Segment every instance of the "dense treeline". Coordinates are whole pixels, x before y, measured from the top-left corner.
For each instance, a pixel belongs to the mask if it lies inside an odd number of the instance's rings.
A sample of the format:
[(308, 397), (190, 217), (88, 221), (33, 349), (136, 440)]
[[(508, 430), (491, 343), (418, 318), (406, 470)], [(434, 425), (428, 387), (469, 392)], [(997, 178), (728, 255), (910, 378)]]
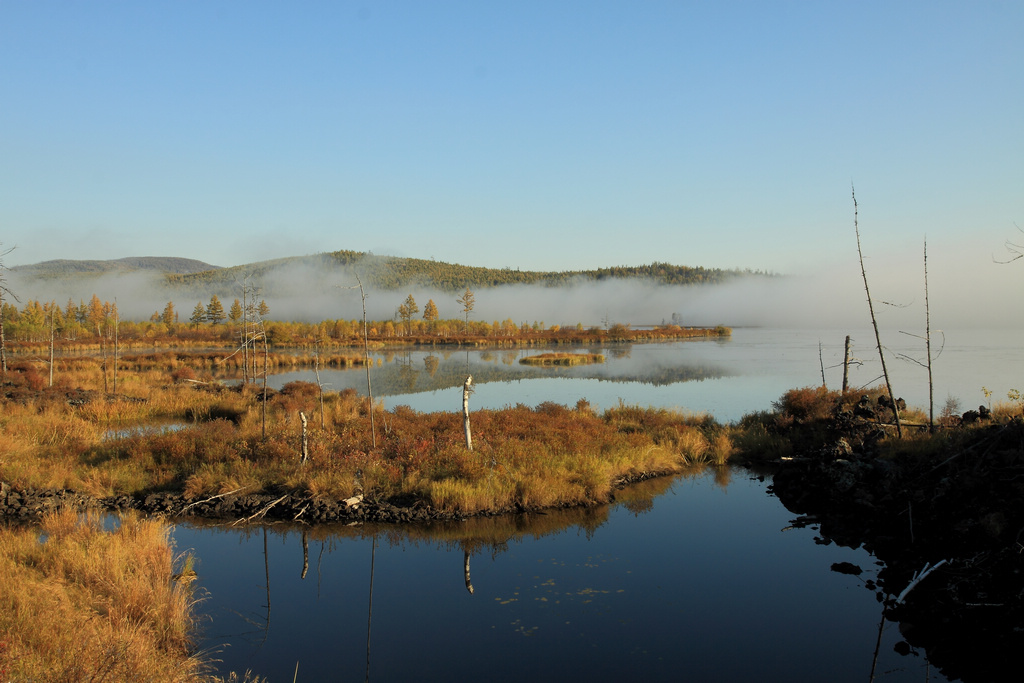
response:
[(58, 346), (87, 345), (115, 340), (129, 346), (137, 342), (170, 345), (231, 345), (246, 337), (251, 343), (254, 334), (276, 346), (310, 347), (320, 344), (344, 346), (357, 346), (365, 336), (374, 341), (386, 343), (445, 344), (499, 344), (582, 343), (602, 341), (633, 341), (729, 335), (729, 328), (693, 329), (682, 327), (675, 313), (671, 322), (652, 329), (635, 329), (620, 323), (597, 327), (547, 325), (542, 321), (493, 320), (489, 322), (471, 319), (475, 296), (468, 287), (456, 301), (461, 307), (462, 318), (440, 319), (435, 301), (429, 300), (421, 310), (411, 293), (397, 309), (393, 319), (366, 321), (355, 319), (329, 319), (318, 322), (271, 321), (268, 303), (249, 298), (244, 304), (236, 298), (227, 308), (215, 294), (206, 305), (199, 301), (188, 315), (171, 301), (144, 321), (119, 319), (116, 302), (103, 301), (94, 293), (88, 302), (69, 299), (63, 307), (53, 301), (28, 300), (20, 309), (9, 301), (2, 304), (2, 319), (4, 338), (8, 344), (27, 346), (53, 343)]
[(609, 279), (645, 279), (659, 284), (676, 285), (721, 283), (731, 278), (752, 273), (743, 271), (680, 266), (657, 262), (640, 266), (623, 266), (577, 271), (526, 271), (508, 268), (498, 269), (468, 266), (424, 259), (389, 257), (351, 251), (338, 251), (317, 255), (282, 259), (191, 274), (166, 275), (169, 284), (188, 290), (196, 291), (215, 286), (230, 286), (248, 276), (257, 282), (277, 268), (285, 266), (320, 270), (349, 269), (358, 274), (364, 285), (381, 289), (394, 290), (412, 286), (428, 287), (455, 293), (466, 288), (481, 289), (506, 285), (529, 284), (557, 287), (581, 282), (591, 282)]

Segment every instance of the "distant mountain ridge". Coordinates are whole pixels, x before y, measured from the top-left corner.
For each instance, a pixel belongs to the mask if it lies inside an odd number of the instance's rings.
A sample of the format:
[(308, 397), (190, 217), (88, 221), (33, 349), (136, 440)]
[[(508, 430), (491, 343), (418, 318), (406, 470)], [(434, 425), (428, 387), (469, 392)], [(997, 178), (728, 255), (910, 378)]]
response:
[(673, 265), (659, 262), (638, 266), (619, 266), (577, 271), (528, 271), (467, 266), (433, 260), (375, 255), (371, 253), (342, 250), (328, 253), (280, 258), (238, 266), (220, 267), (191, 259), (164, 257), (133, 257), (111, 260), (56, 260), (10, 268), (23, 277), (66, 281), (87, 280), (104, 275), (144, 271), (162, 276), (168, 288), (184, 293), (232, 290), (246, 280), (258, 285), (275, 273), (299, 271), (320, 272), (346, 271), (357, 276), (364, 285), (386, 290), (395, 290), (412, 286), (432, 287), (446, 292), (462, 292), (466, 287), (474, 290), (509, 285), (535, 285), (555, 287), (608, 280), (643, 280), (666, 285), (715, 284), (757, 272)]
[(143, 271), (181, 275), (217, 270), (221, 267), (192, 259), (172, 257), (127, 257), (113, 260), (82, 260), (60, 259), (13, 267), (9, 270), (33, 277), (52, 279), (78, 275), (98, 275), (110, 273), (121, 273)]

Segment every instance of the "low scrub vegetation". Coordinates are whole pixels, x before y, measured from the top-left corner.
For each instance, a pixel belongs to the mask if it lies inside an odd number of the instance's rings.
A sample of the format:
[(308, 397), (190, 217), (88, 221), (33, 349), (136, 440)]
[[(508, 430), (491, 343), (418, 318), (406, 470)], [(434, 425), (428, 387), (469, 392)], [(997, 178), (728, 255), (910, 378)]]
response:
[[(372, 499), (410, 498), (444, 511), (465, 513), (606, 502), (618, 483), (676, 472), (708, 463), (724, 464), (733, 450), (725, 430), (710, 419), (657, 410), (622, 407), (597, 415), (585, 401), (573, 408), (552, 404), (473, 411), (474, 451), (465, 448), (461, 415), (453, 413), (419, 413), (402, 406), (387, 412), (350, 390), (322, 396), (314, 383), (294, 382), (266, 395), (255, 384), (228, 387), (213, 380), (203, 354), (195, 365), (183, 365), (182, 354), (158, 354), (137, 362), (127, 359), (117, 395), (75, 387), (102, 386), (100, 359), (73, 359), (63, 363), (56, 386), (39, 388), (30, 364), (13, 364), (5, 382), (0, 428), (6, 440), (0, 463), (0, 479), (22, 489), (67, 489), (99, 497), (177, 489), (193, 499), (243, 489), (249, 492), (276, 490), (339, 500), (361, 493)], [(300, 463), (301, 431), (300, 411), (310, 418), (309, 463)], [(371, 429), (369, 411), (373, 409), (376, 435)], [(144, 427), (170, 423), (169, 429)]]

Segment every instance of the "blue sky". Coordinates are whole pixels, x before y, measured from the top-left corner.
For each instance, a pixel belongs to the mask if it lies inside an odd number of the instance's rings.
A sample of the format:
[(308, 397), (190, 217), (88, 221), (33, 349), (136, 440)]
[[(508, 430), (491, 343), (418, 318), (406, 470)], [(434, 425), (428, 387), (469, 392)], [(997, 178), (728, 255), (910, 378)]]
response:
[(855, 262), (850, 185), (856, 183), (863, 243), (868, 254), (917, 254), (927, 234), (931, 257), (950, 274), (993, 269), (995, 280), (1019, 283), (1024, 273), (991, 264), (1024, 220), (1024, 2), (36, 2), (0, 0), (0, 235), (11, 265), (54, 259), (156, 255), (189, 257), (224, 266), (283, 256), (347, 249), (493, 267), (558, 270), (663, 262), (791, 273)]

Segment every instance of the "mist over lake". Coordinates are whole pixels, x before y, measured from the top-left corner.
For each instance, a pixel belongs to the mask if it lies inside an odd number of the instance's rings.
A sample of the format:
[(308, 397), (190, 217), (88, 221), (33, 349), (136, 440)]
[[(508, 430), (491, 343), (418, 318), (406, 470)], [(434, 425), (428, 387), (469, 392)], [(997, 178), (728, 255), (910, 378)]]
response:
[[(373, 351), (370, 356), (381, 362), (370, 371), (375, 394), (388, 408), (404, 404), (422, 412), (461, 409), (461, 387), (467, 373), (473, 375), (476, 386), (471, 407), (495, 409), (520, 403), (532, 406), (548, 401), (573, 407), (582, 398), (601, 410), (623, 403), (709, 413), (720, 421), (736, 421), (745, 414), (768, 409), (787, 389), (822, 385), (822, 366), (827, 387), (841, 388), (845, 333), (841, 330), (804, 330), (761, 328), (734, 328), (731, 338), (714, 341), (688, 341), (645, 344), (586, 346), (587, 351), (605, 355), (605, 363), (567, 368), (533, 368), (520, 364), (518, 359), (545, 351), (539, 348), (471, 349), (409, 347)], [(1024, 360), (1017, 351), (1023, 333), (1010, 330), (954, 330), (935, 334), (932, 343), (935, 415), (951, 396), (966, 410), (988, 401), (1006, 400), (1008, 391), (1024, 385)], [(883, 342), (894, 392), (911, 406), (927, 411), (929, 398), (924, 341), (908, 334), (889, 333)], [(865, 329), (853, 332), (849, 386), (856, 391), (883, 383), (873, 332)], [(365, 369), (319, 371), (326, 390), (337, 391), (347, 388), (366, 394)], [(290, 381), (316, 381), (312, 370), (273, 374), (270, 383), (276, 389)]]

